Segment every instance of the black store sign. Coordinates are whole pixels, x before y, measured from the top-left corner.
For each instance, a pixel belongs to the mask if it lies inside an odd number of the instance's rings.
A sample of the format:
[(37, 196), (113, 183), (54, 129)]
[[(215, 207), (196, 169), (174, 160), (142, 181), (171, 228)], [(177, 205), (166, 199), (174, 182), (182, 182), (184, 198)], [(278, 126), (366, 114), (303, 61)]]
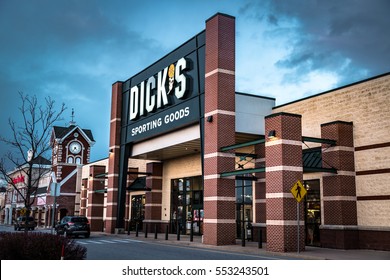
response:
[(205, 38), (204, 33), (200, 33), (177, 49), (141, 72), (126, 81), (123, 88), (123, 99), (124, 105), (123, 112), (122, 143), (130, 143), (139, 142), (168, 132), (186, 126), (199, 122), (201, 113), (201, 96), (204, 92), (204, 58), (205, 56), (204, 45)]

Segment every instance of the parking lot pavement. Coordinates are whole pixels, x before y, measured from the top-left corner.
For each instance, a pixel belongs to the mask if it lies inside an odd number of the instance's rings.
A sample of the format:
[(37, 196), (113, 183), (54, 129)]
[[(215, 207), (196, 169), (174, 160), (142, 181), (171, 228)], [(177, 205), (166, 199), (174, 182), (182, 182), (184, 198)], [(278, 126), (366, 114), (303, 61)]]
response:
[(216, 246), (204, 244), (203, 245), (201, 236), (194, 236), (192, 243), (190, 240), (190, 236), (186, 235), (180, 236), (180, 240), (177, 240), (177, 236), (174, 234), (168, 234), (168, 240), (165, 240), (165, 234), (162, 233), (158, 234), (157, 239), (155, 239), (154, 233), (149, 233), (147, 239), (143, 233), (139, 233), (137, 238), (135, 232), (130, 232), (130, 234), (110, 234), (95, 232), (91, 236), (105, 235), (112, 236), (119, 238), (129, 238), (141, 240), (147, 242), (159, 242), (177, 246), (187, 246), (200, 247), (215, 250), (220, 250), (254, 254), (258, 254), (270, 256), (289, 256), (293, 258), (325, 260), (390, 260), (390, 251), (368, 250), (361, 249), (353, 250), (345, 250), (325, 248), (306, 246), (304, 251), (299, 252), (270, 252), (266, 250), (266, 243), (263, 243), (260, 249), (257, 242), (245, 242), (245, 248), (241, 244), (241, 240), (237, 240), (235, 245)]

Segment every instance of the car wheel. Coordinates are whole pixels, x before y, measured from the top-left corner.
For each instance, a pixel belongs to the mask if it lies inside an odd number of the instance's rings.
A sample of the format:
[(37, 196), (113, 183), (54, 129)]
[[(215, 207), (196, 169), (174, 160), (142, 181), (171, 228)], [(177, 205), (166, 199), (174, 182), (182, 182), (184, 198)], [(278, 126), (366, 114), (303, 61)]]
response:
[(14, 230), (17, 231), (17, 227), (15, 226), (14, 225)]

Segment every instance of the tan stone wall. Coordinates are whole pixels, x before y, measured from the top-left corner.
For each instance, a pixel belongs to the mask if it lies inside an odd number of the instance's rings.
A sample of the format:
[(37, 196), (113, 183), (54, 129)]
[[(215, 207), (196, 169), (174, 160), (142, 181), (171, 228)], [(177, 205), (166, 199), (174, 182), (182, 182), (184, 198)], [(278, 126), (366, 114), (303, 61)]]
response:
[(354, 141), (355, 147), (380, 143), (390, 141), (390, 75), (379, 78), (334, 91), (274, 109), (273, 112), (286, 112), (300, 114), (302, 115), (303, 131), (304, 136), (320, 137), (320, 124), (338, 120), (354, 122)]
[[(321, 124), (338, 120), (353, 122), (354, 136), (354, 147), (359, 147), (378, 144), (390, 143), (390, 74), (364, 82), (336, 90), (274, 109), (273, 113), (280, 112), (288, 112), (302, 115), (302, 136), (321, 137)], [(358, 226), (364, 226), (375, 227), (379, 226), (390, 227), (389, 211), (390, 207), (390, 200), (359, 200), (359, 197), (370, 196), (381, 196), (390, 194), (389, 182), (390, 178), (390, 173), (363, 175), (356, 176), (356, 184), (358, 201), (357, 205), (358, 219)], [(390, 146), (372, 149), (355, 151), (355, 168), (356, 172), (362, 171), (384, 169), (390, 168)], [(307, 144), (311, 147), (315, 145), (312, 143)]]
[(191, 156), (182, 157), (170, 160), (164, 161), (163, 166), (163, 182), (162, 205), (162, 215), (161, 220), (169, 221), (170, 217), (170, 207), (171, 185), (171, 180), (177, 178), (199, 176), (202, 174), (201, 165), (201, 158), (200, 154), (190, 155)]

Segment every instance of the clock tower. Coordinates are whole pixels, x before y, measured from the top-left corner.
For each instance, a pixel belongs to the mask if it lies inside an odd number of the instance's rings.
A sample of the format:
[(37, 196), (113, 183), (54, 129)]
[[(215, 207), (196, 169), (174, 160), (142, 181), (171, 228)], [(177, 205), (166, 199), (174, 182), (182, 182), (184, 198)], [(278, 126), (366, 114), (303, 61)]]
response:
[(54, 207), (54, 196), (50, 196), (50, 187), (48, 188), (46, 206), (53, 208), (56, 213), (56, 221), (67, 215), (78, 215), (79, 204), (76, 205), (77, 198), (80, 190), (76, 189), (78, 173), (80, 173), (82, 165), (89, 163), (90, 159), (90, 154), (91, 148), (95, 142), (91, 130), (81, 128), (72, 120), (67, 127), (53, 126), (50, 144), (52, 148), (52, 170), (57, 182), (60, 186), (60, 195), (56, 199), (56, 207)]

